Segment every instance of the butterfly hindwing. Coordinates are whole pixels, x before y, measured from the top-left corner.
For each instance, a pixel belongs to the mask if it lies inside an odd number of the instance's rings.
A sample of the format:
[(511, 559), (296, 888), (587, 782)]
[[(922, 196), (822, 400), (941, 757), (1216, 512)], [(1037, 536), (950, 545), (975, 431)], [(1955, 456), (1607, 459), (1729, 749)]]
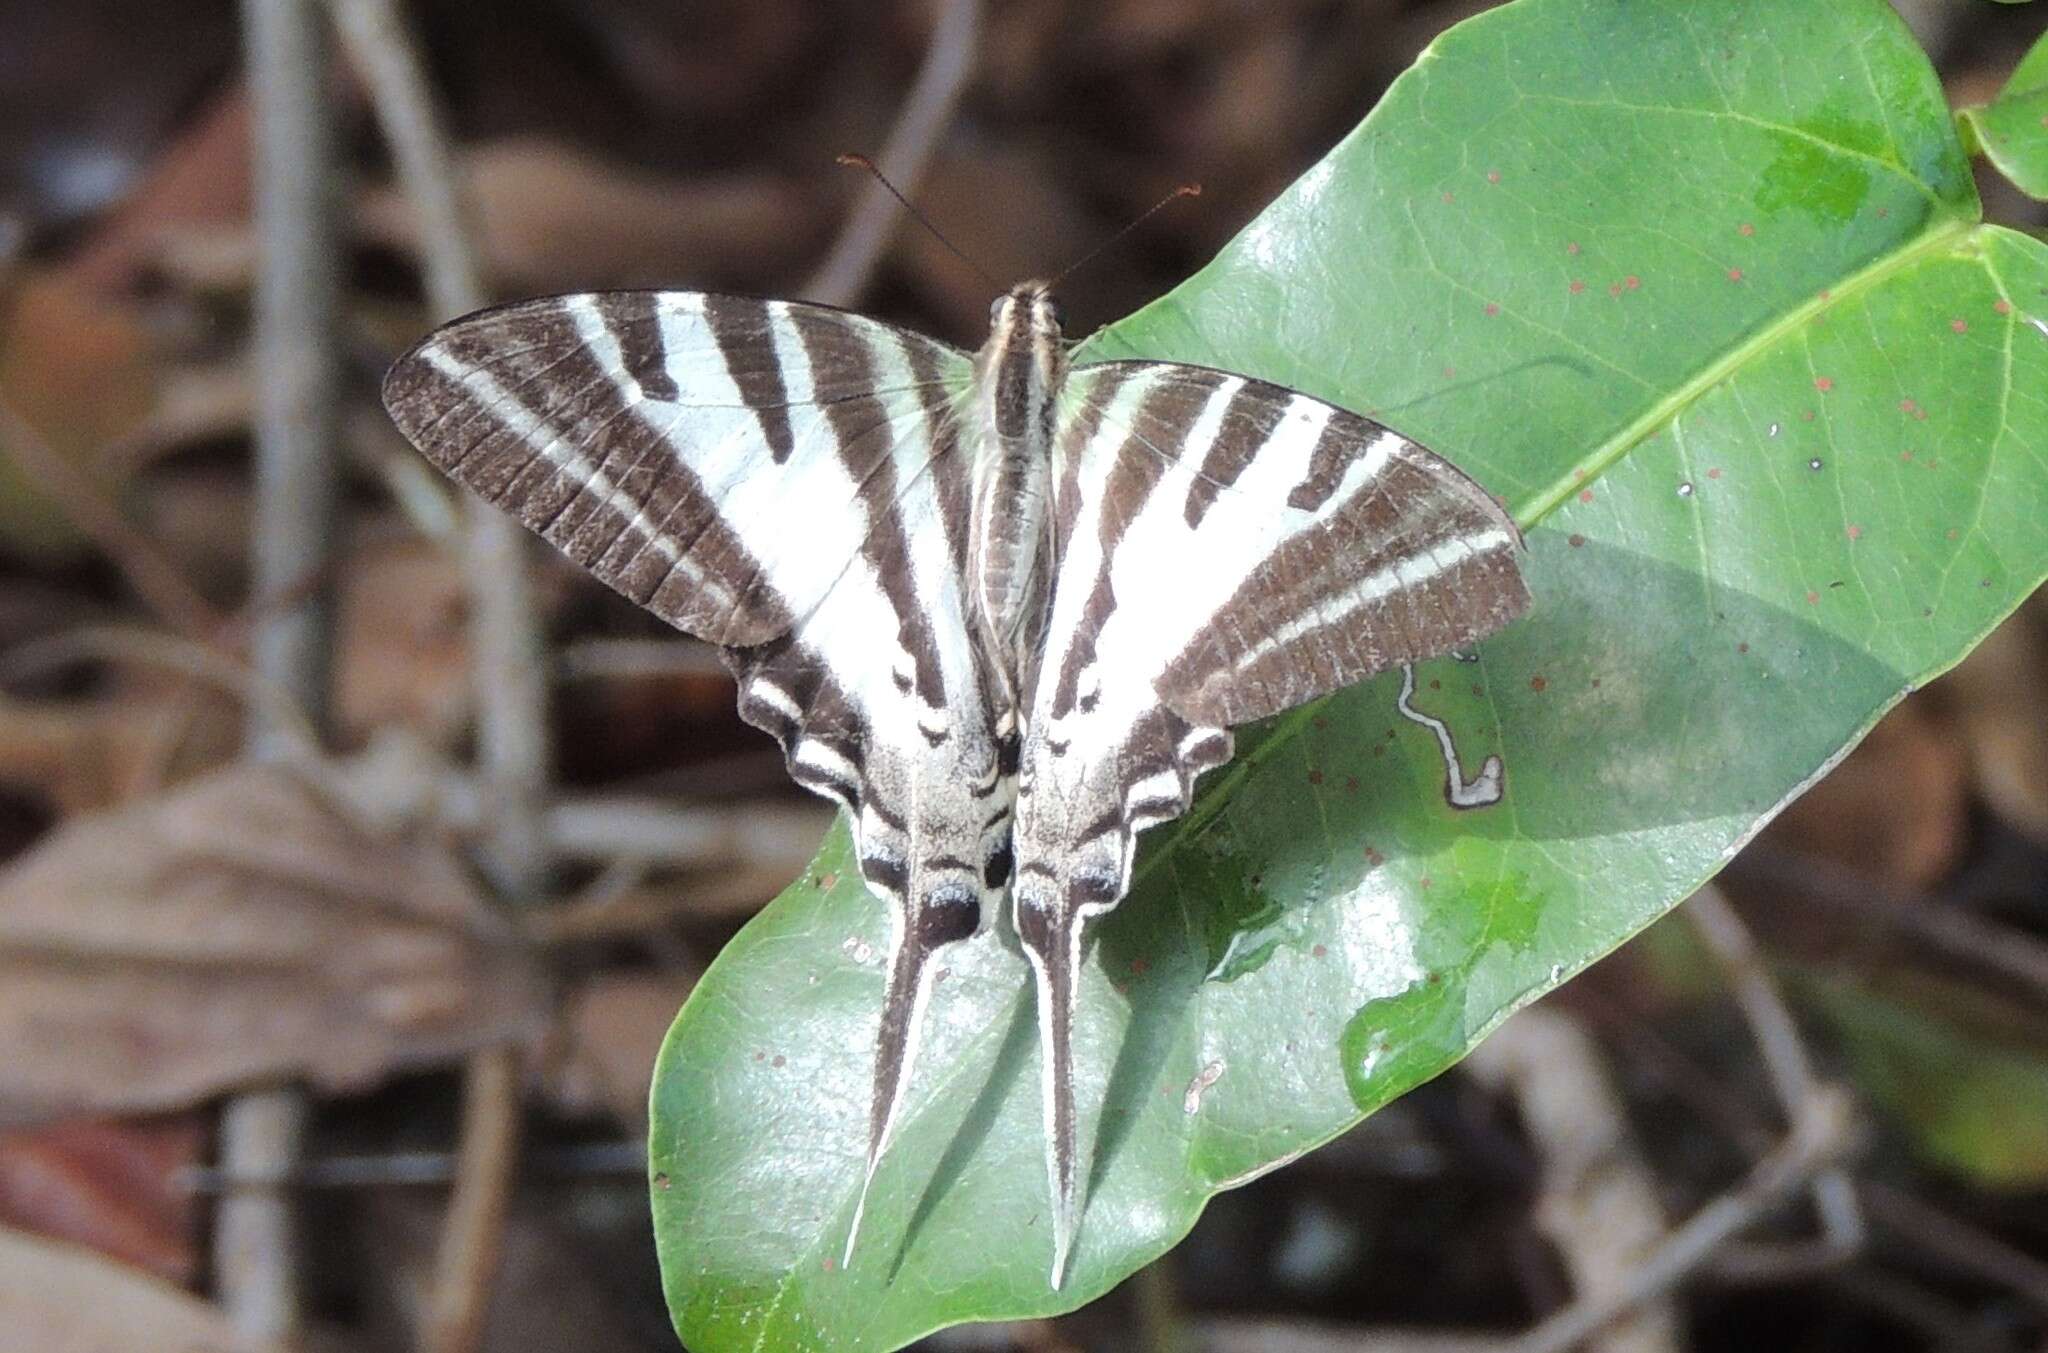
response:
[(1055, 303), (1045, 283), (1024, 283), (996, 303), (990, 340), (977, 357), (891, 326), (824, 307), (686, 292), (630, 292), (557, 297), (486, 311), (443, 328), (393, 366), (383, 393), (395, 421), (433, 462), (672, 625), (720, 645), (739, 684), (739, 713), (780, 741), (794, 779), (846, 808), (864, 880), (893, 912), (861, 1187), (847, 1235), (848, 1262), (877, 1167), (900, 1115), (940, 951), (975, 932), (1006, 889), (1037, 987), (1056, 1287), (1075, 1236), (1079, 1129), (1073, 1054), (1083, 927), (1128, 892), (1137, 834), (1187, 811), (1198, 776), (1231, 757), (1230, 728), (1491, 633), (1527, 608), (1513, 521), (1457, 469), (1383, 426), (1305, 395), (1234, 374), (1167, 363), (1113, 362), (1068, 369)]
[(1072, 1083), (1072, 1046), (1083, 925), (1126, 894), (1137, 832), (1186, 811), (1197, 775), (1230, 758), (1229, 726), (1283, 710), (1404, 662), (1436, 655), (1498, 629), (1528, 605), (1516, 560), (1521, 539), (1510, 517), (1484, 490), (1446, 462), (1381, 425), (1294, 391), (1219, 371), (1165, 363), (1119, 362), (1076, 368), (1065, 387), (1055, 448), (1055, 591), (1023, 748), (1016, 826), (1015, 922), (1039, 985), (1049, 1177), (1054, 1199), (1055, 1283), (1073, 1238), (1078, 1136)]
[(396, 423), (430, 460), (675, 627), (721, 645), (740, 686), (740, 714), (781, 742), (793, 778), (847, 809), (865, 882), (892, 906), (892, 933), (869, 1116), (865, 1181), (870, 1182), (901, 1107), (938, 951), (976, 932), (1008, 878), (1015, 713), (996, 708), (998, 683), (970, 633), (963, 597), (969, 466), (958, 408), (971, 373), (966, 354), (904, 330), (824, 307), (686, 292), (627, 292), (548, 298), (487, 311), (441, 329), (392, 367), (383, 393)]

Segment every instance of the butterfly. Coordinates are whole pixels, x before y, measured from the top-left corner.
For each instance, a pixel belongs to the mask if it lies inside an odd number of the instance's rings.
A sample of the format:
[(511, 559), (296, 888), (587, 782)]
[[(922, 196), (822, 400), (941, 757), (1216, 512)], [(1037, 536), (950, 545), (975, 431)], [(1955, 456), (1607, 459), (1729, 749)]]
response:
[(675, 628), (719, 646), (738, 686), (739, 714), (780, 741), (792, 777), (849, 815), (861, 878), (892, 912), (861, 1192), (848, 1232), (847, 1260), (909, 1086), (940, 954), (980, 933), (1005, 902), (1036, 983), (1055, 1288), (1061, 1284), (1076, 1232), (1077, 1121), (1072, 1046), (1084, 928), (1126, 895), (1138, 833), (1186, 811), (1198, 776), (1231, 758), (1231, 731), (1387, 669), (1447, 652), (1497, 631), (1528, 608), (1517, 527), (1495, 499), (1448, 462), (1376, 421), (1254, 377), (1165, 361), (1070, 362), (1059, 305), (1047, 283), (1026, 282), (995, 298), (988, 341), (972, 354), (896, 326), (821, 305), (676, 290), (580, 294), (515, 303), (449, 323), (396, 362), (382, 386), (390, 416), (429, 460)]

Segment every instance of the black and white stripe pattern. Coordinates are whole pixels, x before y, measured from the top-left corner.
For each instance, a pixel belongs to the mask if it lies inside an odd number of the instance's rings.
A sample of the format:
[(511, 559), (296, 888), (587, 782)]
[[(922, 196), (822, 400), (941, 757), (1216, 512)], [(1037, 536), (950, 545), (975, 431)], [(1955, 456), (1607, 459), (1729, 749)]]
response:
[(1437, 457), (1378, 424), (1297, 393), (1220, 370), (1126, 361), (1068, 370), (1054, 302), (1043, 284), (1027, 283), (997, 300), (989, 343), (974, 357), (908, 332), (824, 307), (681, 292), (574, 295), (487, 311), (442, 329), (392, 368), (384, 392), (395, 421), (434, 462), (672, 625), (724, 647), (746, 720), (779, 739), (794, 779), (847, 809), (865, 881), (892, 906), (892, 928), (862, 1186), (849, 1227), (846, 1258), (909, 1084), (937, 953), (975, 933), (1005, 889), (1038, 986), (1055, 1286), (1075, 1240), (1078, 1127), (1072, 1052), (1084, 925), (1124, 897), (1138, 832), (1185, 812), (1198, 776), (1231, 756), (1230, 727), (1491, 633), (1527, 608), (1514, 525), (1485, 492)]

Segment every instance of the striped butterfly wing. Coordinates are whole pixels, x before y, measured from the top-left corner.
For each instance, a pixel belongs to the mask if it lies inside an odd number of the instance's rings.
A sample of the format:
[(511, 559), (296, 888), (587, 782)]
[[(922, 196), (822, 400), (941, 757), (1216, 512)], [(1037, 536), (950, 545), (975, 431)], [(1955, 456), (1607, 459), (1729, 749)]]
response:
[(1083, 925), (1127, 892), (1137, 832), (1185, 812), (1198, 774), (1230, 758), (1230, 725), (1267, 716), (1403, 663), (1427, 658), (1490, 634), (1521, 614), (1530, 601), (1516, 562), (1521, 536), (1499, 503), (1449, 463), (1375, 422), (1279, 386), (1208, 369), (1162, 363), (1116, 362), (1075, 369), (1062, 396), (1056, 441), (1055, 574), (1052, 608), (1024, 746), (1016, 813), (1015, 924), (1038, 983), (1057, 1285), (1074, 1232), (1077, 1136), (1071, 1050)]
[(870, 1182), (902, 1104), (939, 949), (974, 933), (1008, 878), (1016, 714), (993, 708), (998, 683), (970, 636), (963, 599), (969, 469), (957, 409), (972, 376), (967, 355), (916, 334), (826, 307), (686, 292), (627, 292), (542, 299), (483, 312), (440, 329), (391, 368), (383, 395), (397, 426), (440, 468), (541, 535), (608, 584), (678, 628), (722, 646), (740, 685), (740, 715), (781, 741), (792, 777), (848, 811), (864, 880), (892, 906), (892, 946), (876, 1054), (866, 1176)]

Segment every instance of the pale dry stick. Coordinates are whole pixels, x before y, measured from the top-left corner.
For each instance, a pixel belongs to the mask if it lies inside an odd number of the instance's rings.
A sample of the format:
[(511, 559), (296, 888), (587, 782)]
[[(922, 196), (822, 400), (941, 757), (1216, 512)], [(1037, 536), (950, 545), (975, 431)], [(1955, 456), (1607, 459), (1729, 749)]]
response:
[[(883, 176), (907, 197), (912, 195), (974, 69), (982, 20), (981, 0), (944, 0), (924, 62), (875, 164)], [(828, 255), (801, 290), (802, 296), (825, 304), (850, 305), (859, 299), (878, 265), (900, 219), (902, 208), (881, 182), (866, 181), (859, 200)]]
[[(462, 559), (472, 607), (470, 627), (481, 780), (490, 825), (482, 860), (500, 896), (522, 905), (538, 901), (549, 870), (540, 825), (548, 774), (545, 669), (523, 533), (512, 520), (470, 499)], [(425, 288), (434, 318), (443, 321), (482, 307), (485, 299), (458, 194), (456, 171), (419, 54), (392, 0), (329, 0), (332, 13), (371, 99), (406, 194), (419, 214)], [(440, 1243), (422, 1343), (429, 1353), (466, 1353), (481, 1346), (513, 1186), (519, 1135), (519, 1062), (516, 1049), (505, 1047), (475, 1053), (466, 1067), (457, 1177)]]
[(1854, 1110), (1846, 1093), (1825, 1087), (1803, 1101), (1786, 1138), (1753, 1168), (1738, 1186), (1700, 1208), (1629, 1272), (1617, 1287), (1595, 1299), (1573, 1302), (1511, 1343), (1508, 1353), (1566, 1353), (1612, 1322), (1671, 1291), (1708, 1261), (1731, 1239), (1758, 1222), (1807, 1185), (1816, 1172), (1832, 1166), (1849, 1149), (1853, 1136)]
[[(1512, 1095), (1542, 1171), (1533, 1220), (1560, 1255), (1578, 1305), (1597, 1302), (1624, 1288), (1638, 1259), (1667, 1233), (1656, 1182), (1637, 1147), (1622, 1099), (1606, 1069), (1599, 1047), (1576, 1021), (1552, 1007), (1539, 1006), (1517, 1013), (1473, 1052), (1464, 1065), (1469, 1076)], [(1667, 1302), (1645, 1301), (1599, 1332), (1589, 1347), (1597, 1353), (1675, 1353), (1681, 1346), (1677, 1313)]]
[(204, 641), (220, 633), (223, 617), (148, 536), (134, 526), (96, 483), (49, 446), (40, 433), (5, 400), (0, 398), (0, 447), (29, 481), (37, 485), (108, 556), (157, 618), (186, 637)]
[(298, 705), (292, 694), (212, 645), (147, 628), (108, 625), (88, 626), (22, 643), (0, 652), (0, 680), (9, 680), (85, 661), (128, 663), (173, 671), (219, 689), (243, 701), (253, 719), (257, 706), (264, 706), (262, 716), (292, 746), (294, 758), (310, 764), (318, 755), (318, 736), (308, 713)]
[[(339, 243), (325, 35), (316, 0), (242, 0), (244, 40), (253, 113), (255, 214), (262, 243), (254, 319), (256, 384), (253, 588), (258, 601), (284, 595), (306, 577), (324, 577), (335, 533), (338, 504)], [(296, 1277), (297, 1242), (290, 1196), (282, 1184), (300, 1157), (307, 1104), (300, 1089), (281, 1086), (248, 1092), (229, 1102), (221, 1118), (219, 1154), (224, 1170), (246, 1186), (222, 1200), (215, 1221), (215, 1265), (224, 1305), (238, 1330), (251, 1338), (287, 1341), (300, 1324)], [(331, 615), (323, 587), (265, 612), (252, 637), (253, 667), (263, 681), (286, 692), (317, 728), (323, 724), (329, 686)], [(291, 759), (300, 746), (300, 732), (278, 722), (266, 703), (250, 708), (248, 755), (260, 761)]]
[[(1709, 882), (1697, 892), (1683, 911), (1726, 975), (1734, 1001), (1750, 1027), (1776, 1095), (1789, 1120), (1797, 1115), (1800, 1105), (1821, 1088), (1797, 1025), (1770, 975), (1754, 939), (1718, 886)], [(1820, 1244), (1807, 1265), (1841, 1262), (1858, 1252), (1865, 1238), (1865, 1227), (1850, 1175), (1840, 1168), (1816, 1172), (1811, 1191), (1822, 1234)], [(1782, 1271), (1783, 1264), (1762, 1265), (1768, 1271)]]

